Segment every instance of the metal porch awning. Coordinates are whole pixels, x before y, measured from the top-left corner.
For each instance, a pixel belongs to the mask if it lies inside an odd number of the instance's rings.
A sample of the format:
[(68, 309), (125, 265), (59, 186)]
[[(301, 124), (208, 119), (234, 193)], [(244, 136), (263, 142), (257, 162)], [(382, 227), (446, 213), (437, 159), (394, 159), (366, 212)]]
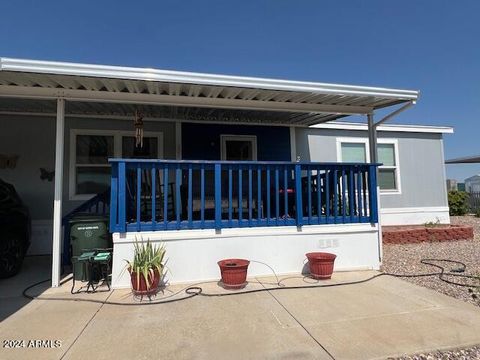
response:
[(467, 164), (480, 163), (480, 155), (475, 155), (477, 156), (471, 156), (458, 158), (446, 160), (445, 163), (446, 164)]
[(49, 108), (43, 100), (67, 99), (66, 114), (87, 115), (97, 114), (116, 116), (130, 115), (139, 107), (147, 118), (168, 118), (212, 122), (260, 123), (274, 125), (309, 126), (356, 114), (369, 114), (378, 109), (404, 103), (417, 101), (419, 91), (271, 79), (183, 72), (153, 69), (16, 59), (0, 58), (0, 110), (15, 112), (55, 113), (54, 104)]

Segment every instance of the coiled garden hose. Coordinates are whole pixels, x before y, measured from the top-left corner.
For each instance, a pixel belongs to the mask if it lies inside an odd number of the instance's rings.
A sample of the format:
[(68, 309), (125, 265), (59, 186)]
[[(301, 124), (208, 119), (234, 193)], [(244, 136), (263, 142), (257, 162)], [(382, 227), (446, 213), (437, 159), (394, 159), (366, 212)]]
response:
[[(206, 293), (200, 285), (215, 282), (217, 281), (200, 282), (186, 287), (174, 293), (156, 300), (133, 303), (127, 303), (121, 302), (70, 297), (42, 297), (38, 295), (32, 295), (28, 294), (29, 290), (50, 280), (51, 279), (47, 279), (34, 283), (23, 290), (22, 295), (26, 298), (32, 300), (75, 301), (87, 302), (111, 305), (126, 306), (134, 306), (153, 305), (171, 303), (190, 299), (197, 296), (212, 297), (220, 297), (233, 296), (270, 291), (323, 288), (335, 287), (360, 284), (368, 282), (383, 276), (389, 276), (399, 278), (407, 278), (436, 276), (441, 280), (451, 285), (470, 288), (475, 288), (480, 286), (480, 278), (477, 276), (464, 274), (467, 268), (466, 264), (459, 261), (448, 259), (442, 259), (426, 258), (419, 261), (423, 264), (437, 268), (440, 271), (420, 274), (399, 274), (383, 272), (365, 279), (347, 282), (309, 285), (290, 286), (286, 286), (281, 282), (289, 279), (301, 277), (297, 276), (292, 276), (279, 280), (275, 271), (269, 265), (259, 261), (251, 260), (250, 261), (262, 264), (270, 268), (275, 276), (277, 280), (275, 287), (264, 287), (260, 289), (243, 290), (239, 291), (224, 293)], [(450, 280), (446, 278), (448, 276), (472, 280), (476, 280), (476, 282), (462, 283)], [(446, 272), (445, 267), (434, 262), (442, 262), (451, 264), (457, 267), (452, 270)], [(185, 297), (173, 298), (180, 293), (186, 294)], [(309, 276), (302, 276), (304, 280)], [(259, 282), (262, 286), (266, 283)]]

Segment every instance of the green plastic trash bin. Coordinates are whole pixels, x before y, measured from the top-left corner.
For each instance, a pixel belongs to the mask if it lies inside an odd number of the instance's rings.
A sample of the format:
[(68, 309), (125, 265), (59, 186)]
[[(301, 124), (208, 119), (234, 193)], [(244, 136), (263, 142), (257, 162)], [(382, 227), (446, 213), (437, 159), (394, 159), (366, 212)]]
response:
[(74, 270), (74, 276), (76, 280), (81, 280), (83, 281), (88, 279), (88, 275), (86, 272), (86, 267), (78, 263), (78, 258), (81, 254), (89, 249), (102, 248), (111, 248), (112, 246), (110, 235), (109, 233), (108, 218), (103, 216), (86, 214), (79, 214), (71, 219), (69, 223), (70, 229), (70, 242), (72, 258), (72, 263)]

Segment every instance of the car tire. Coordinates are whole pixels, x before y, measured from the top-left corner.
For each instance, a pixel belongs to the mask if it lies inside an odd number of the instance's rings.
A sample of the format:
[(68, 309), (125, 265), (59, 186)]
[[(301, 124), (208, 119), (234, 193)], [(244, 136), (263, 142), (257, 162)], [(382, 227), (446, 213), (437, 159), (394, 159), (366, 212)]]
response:
[(23, 241), (16, 238), (15, 235), (6, 233), (8, 234), (2, 235), (3, 240), (1, 245), (2, 247), (0, 254), (0, 278), (5, 278), (10, 277), (16, 275), (19, 271), (23, 262), (25, 254), (25, 250), (23, 245)]

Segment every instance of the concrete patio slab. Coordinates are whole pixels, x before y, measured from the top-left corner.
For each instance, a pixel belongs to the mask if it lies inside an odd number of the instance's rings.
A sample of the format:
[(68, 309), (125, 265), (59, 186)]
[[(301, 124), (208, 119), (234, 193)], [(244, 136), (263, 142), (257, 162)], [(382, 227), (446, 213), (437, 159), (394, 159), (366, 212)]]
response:
[[(28, 277), (22, 274), (13, 294), (0, 296), (3, 305), (12, 302), (11, 314), (2, 321), (0, 328), (0, 340), (60, 340), (62, 347), (0, 349), (0, 359), (82, 359), (92, 357), (106, 359), (128, 358), (197, 359), (227, 358), (236, 359), (385, 359), (390, 356), (440, 349), (454, 348), (480, 343), (480, 313), (477, 307), (394, 278), (381, 277), (369, 282), (350, 286), (277, 290), (223, 297), (207, 297), (199, 296), (179, 302), (143, 306), (133, 299), (128, 289), (102, 293), (70, 295), (68, 283), (57, 289), (50, 289), (42, 293), (43, 300), (26, 301), (20, 297), (21, 287), (29, 284)], [(332, 284), (366, 279), (376, 272), (355, 272), (335, 273), (331, 280), (317, 281), (299, 275), (282, 277), (281, 283), (287, 286), (307, 286), (317, 284)], [(246, 290), (255, 290), (274, 286), (275, 278), (251, 278)], [(184, 284), (169, 286), (160, 297), (183, 297)], [(232, 292), (221, 289), (216, 282), (201, 284), (204, 293), (213, 295)], [(130, 305), (102, 304), (106, 299), (110, 302)], [(0, 290), (9, 289), (0, 281)], [(63, 298), (67, 300), (50, 300)]]
[[(331, 359), (298, 325), (268, 293), (259, 293), (227, 298), (195, 298), (184, 302), (144, 307), (126, 307), (105, 305), (81, 337), (70, 350), (64, 359), (83, 359), (92, 352), (102, 359), (130, 358), (161, 359), (253, 359), (257, 358), (296, 359)], [(116, 331), (112, 334), (112, 329), (121, 329)], [(102, 338), (102, 343), (96, 340)]]
[[(0, 329), (0, 338), (2, 341), (7, 340), (18, 340), (25, 341), (18, 346), (23, 346), (15, 349), (1, 348), (0, 353), (0, 359), (59, 359), (67, 349), (81, 333), (84, 327), (101, 306), (101, 304), (86, 302), (54, 301), (44, 300), (35, 300), (25, 306), (2, 322)], [(35, 344), (30, 348), (29, 340), (61, 340), (61, 347), (37, 348)]]
[(447, 349), (471, 345), (480, 343), (480, 312), (477, 307), (454, 299), (429, 289), (423, 288), (393, 277), (381, 277), (369, 282), (357, 285), (319, 289), (278, 291), (272, 294), (336, 359), (384, 359), (390, 356), (414, 353), (427, 350)]
[[(0, 280), (0, 322), (30, 302), (21, 296), (23, 289), (29, 284), (37, 282), (46, 279), (50, 277), (50, 257), (44, 256), (37, 257), (26, 257), (23, 264), (22, 271), (14, 277)], [(46, 283), (42, 289), (45, 290), (49, 287)]]

